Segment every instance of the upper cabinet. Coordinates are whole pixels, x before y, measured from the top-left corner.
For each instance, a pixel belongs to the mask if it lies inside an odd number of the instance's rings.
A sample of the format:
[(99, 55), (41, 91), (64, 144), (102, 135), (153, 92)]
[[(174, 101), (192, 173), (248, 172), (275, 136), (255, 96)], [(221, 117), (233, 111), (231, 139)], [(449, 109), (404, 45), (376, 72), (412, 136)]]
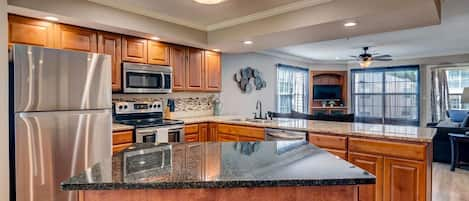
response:
[(206, 51), (205, 52), (205, 84), (206, 90), (211, 91), (220, 91), (221, 89), (221, 59), (220, 54), (216, 52)]
[(57, 24), (55, 30), (56, 28), (55, 34), (56, 36), (55, 47), (61, 49), (75, 50), (80, 51), (93, 52), (97, 52), (97, 32), (94, 30), (87, 29), (79, 27), (72, 26), (60, 24)]
[(186, 85), (185, 81), (186, 75), (186, 57), (187, 49), (186, 47), (178, 46), (172, 46), (170, 49), (170, 66), (172, 67), (173, 71), (173, 90), (176, 91), (180, 91), (184, 90)]
[(148, 40), (144, 39), (126, 36), (123, 36), (122, 39), (122, 60), (124, 61), (142, 63), (147, 63), (147, 59), (148, 57), (147, 52), (148, 44)]
[(169, 65), (170, 61), (170, 50), (168, 45), (157, 41), (148, 40), (148, 63), (150, 64), (165, 65)]
[(193, 90), (200, 91), (204, 89), (204, 78), (205, 80), (204, 71), (204, 50), (193, 48), (189, 48), (188, 51), (188, 61), (186, 75), (186, 89), (189, 90)]
[(104, 32), (100, 32), (98, 35), (98, 53), (101, 53), (111, 55), (112, 59), (112, 90), (115, 91), (120, 91), (122, 87), (121, 84), (121, 50), (122, 52), (121, 43), (121, 35), (117, 34), (110, 33)]
[(50, 22), (46, 21), (39, 20), (13, 15), (8, 15), (9, 25), (9, 44), (15, 43), (20, 44), (33, 45), (47, 47), (54, 47), (54, 24)]

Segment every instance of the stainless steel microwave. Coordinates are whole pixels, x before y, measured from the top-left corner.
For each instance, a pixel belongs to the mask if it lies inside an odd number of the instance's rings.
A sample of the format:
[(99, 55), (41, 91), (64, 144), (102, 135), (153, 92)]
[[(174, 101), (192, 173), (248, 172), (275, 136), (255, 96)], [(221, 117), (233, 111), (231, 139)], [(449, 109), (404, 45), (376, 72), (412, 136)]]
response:
[(172, 68), (167, 66), (131, 63), (123, 62), (123, 92), (126, 93), (172, 93)]

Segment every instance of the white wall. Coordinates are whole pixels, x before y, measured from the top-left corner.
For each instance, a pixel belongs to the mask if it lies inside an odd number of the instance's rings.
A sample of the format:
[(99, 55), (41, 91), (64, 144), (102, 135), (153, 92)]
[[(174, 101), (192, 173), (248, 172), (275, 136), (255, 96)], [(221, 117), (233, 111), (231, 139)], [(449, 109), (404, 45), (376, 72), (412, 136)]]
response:
[(9, 167), (8, 144), (9, 137), (8, 132), (8, 69), (7, 38), (7, 12), (6, 10), (7, 4), (6, 0), (0, 0), (0, 200), (5, 201), (9, 200)]
[[(255, 109), (257, 100), (262, 101), (263, 107), (263, 112), (271, 111), (275, 111), (276, 70), (276, 64), (280, 63), (290, 65), (303, 67), (316, 70), (347, 70), (346, 66), (333, 64), (329, 65), (317, 65), (300, 61), (288, 59), (257, 53), (245, 53), (243, 54), (222, 54), (222, 91), (220, 96), (223, 106), (222, 114), (236, 114), (253, 116), (252, 113), (256, 111)], [(253, 89), (253, 91), (249, 94), (243, 94), (233, 79), (233, 75), (241, 69), (248, 66), (258, 69), (262, 74), (267, 83), (267, 87), (258, 91)]]
[[(435, 57), (425, 58), (409, 59), (399, 60), (388, 62), (375, 62), (368, 68), (379, 67), (399, 66), (406, 65), (420, 65), (420, 76), (421, 80), (420, 87), (420, 124), (423, 128), (427, 123), (431, 122), (431, 110), (430, 106), (431, 80), (430, 78), (431, 74), (431, 67), (436, 65), (440, 65), (451, 66), (456, 64), (465, 63), (469, 63), (469, 54), (465, 54), (461, 55), (456, 55)], [(347, 65), (349, 69), (359, 68), (357, 63), (351, 63)], [(349, 84), (348, 95), (350, 98), (351, 89)], [(350, 78), (350, 72), (349, 75)]]

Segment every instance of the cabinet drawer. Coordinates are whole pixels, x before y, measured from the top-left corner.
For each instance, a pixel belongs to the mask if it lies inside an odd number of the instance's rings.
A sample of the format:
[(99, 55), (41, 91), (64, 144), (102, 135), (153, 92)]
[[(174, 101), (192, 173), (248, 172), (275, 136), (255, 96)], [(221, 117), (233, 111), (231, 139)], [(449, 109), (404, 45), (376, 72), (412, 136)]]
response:
[(133, 144), (131, 143), (127, 143), (125, 144), (113, 145), (112, 150), (113, 154), (120, 152), (124, 150)]
[(308, 140), (309, 138), (309, 142), (319, 147), (324, 148), (334, 149), (345, 150), (347, 149), (347, 137), (343, 136), (336, 136), (320, 134), (313, 133), (309, 133)]
[(426, 145), (422, 144), (405, 143), (399, 142), (387, 141), (383, 141), (371, 139), (357, 138), (349, 138), (349, 151), (352, 152), (366, 153), (401, 158), (416, 160), (426, 160)]
[(234, 142), (238, 141), (238, 137), (234, 135), (226, 134), (222, 134), (218, 133), (217, 136), (217, 141), (220, 142)]
[(348, 152), (344, 150), (340, 150), (334, 149), (324, 148), (324, 150), (330, 153), (343, 159), (343, 160), (347, 160), (348, 158), (347, 153)]
[(197, 134), (185, 134), (185, 142), (198, 142), (199, 140), (199, 135)]
[(133, 131), (131, 130), (127, 131), (121, 131), (113, 132), (112, 140), (112, 144), (115, 145), (128, 143), (132, 143), (133, 141)]
[(238, 141), (243, 142), (251, 142), (262, 141), (265, 139), (259, 138), (249, 137), (243, 136), (239, 136)]
[(198, 133), (199, 131), (199, 125), (197, 124), (192, 124), (190, 125), (186, 125), (184, 131), (187, 136), (187, 134)]
[(250, 127), (240, 126), (221, 124), (219, 124), (218, 127), (218, 132), (228, 134), (242, 136), (256, 138), (264, 139), (264, 129), (262, 128)]

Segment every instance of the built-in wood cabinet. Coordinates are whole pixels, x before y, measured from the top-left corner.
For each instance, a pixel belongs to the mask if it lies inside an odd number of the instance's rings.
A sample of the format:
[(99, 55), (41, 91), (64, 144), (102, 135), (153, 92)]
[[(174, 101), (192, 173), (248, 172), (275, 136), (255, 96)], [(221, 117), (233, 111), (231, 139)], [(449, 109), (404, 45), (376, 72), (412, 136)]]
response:
[(148, 64), (165, 65), (169, 65), (170, 63), (170, 49), (168, 45), (161, 42), (149, 40), (148, 43)]
[(209, 123), (208, 126), (209, 126), (208, 135), (208, 141), (214, 142), (217, 141), (217, 134), (218, 124), (216, 123)]
[(45, 47), (54, 48), (54, 28), (55, 24), (47, 21), (39, 20), (34, 19), (20, 16), (12, 15), (8, 15), (9, 33), (9, 43), (10, 45), (15, 43), (20, 44), (41, 46)]
[(219, 124), (218, 123), (216, 132), (217, 140), (218, 141), (247, 141), (245, 142), (254, 141), (261, 141), (265, 139), (265, 135), (264, 128), (253, 127), (245, 126), (234, 125), (224, 124)]
[(321, 148), (322, 148), (331, 153), (342, 158), (342, 159), (347, 160), (348, 156), (347, 155), (347, 145), (348, 141), (347, 137), (343, 136), (326, 135), (313, 133), (309, 133), (308, 138), (309, 142)]
[(137, 37), (111, 33), (80, 27), (50, 22), (44, 20), (36, 19), (14, 15), (9, 15), (9, 46), (16, 43), (20, 44), (33, 45), (46, 47), (79, 51), (104, 53), (112, 56), (112, 88), (114, 92), (118, 92), (122, 90), (122, 62), (130, 62), (172, 66), (173, 70), (173, 87), (174, 91), (208, 91), (215, 92), (221, 90), (221, 62), (220, 53), (201, 49), (174, 45), (158, 41), (155, 41)]
[(220, 91), (221, 89), (221, 57), (219, 53), (210, 51), (205, 51), (205, 86), (207, 91)]
[(426, 164), (422, 161), (418, 161), (386, 157), (384, 161), (384, 201), (397, 201), (401, 200), (424, 201), (431, 198), (427, 196), (427, 182), (432, 182), (426, 180), (432, 178), (426, 178)]
[(185, 126), (184, 132), (185, 138), (185, 142), (203, 142), (207, 141), (208, 137), (208, 124), (206, 123), (202, 123), (200, 124), (190, 124)]
[(384, 167), (384, 157), (382, 156), (373, 155), (360, 153), (349, 153), (348, 157), (350, 162), (376, 176), (377, 180), (376, 179), (376, 184), (372, 185), (365, 185), (359, 187), (359, 201), (383, 201), (383, 189)]
[(117, 153), (123, 150), (124, 150), (133, 144), (133, 130), (128, 130), (124, 131), (114, 131), (112, 137), (112, 146), (113, 144), (112, 150), (113, 154)]
[(181, 91), (185, 90), (186, 86), (186, 71), (187, 49), (186, 47), (178, 46), (171, 46), (170, 49), (170, 66), (172, 67), (173, 71), (173, 90), (176, 91)]
[(204, 73), (204, 50), (193, 48), (188, 48), (188, 62), (186, 68), (186, 90), (191, 90), (200, 91), (204, 89), (204, 78), (205, 80)]
[(97, 52), (97, 31), (89, 29), (73, 26), (61, 24), (56, 24), (55, 32), (56, 38), (55, 44), (55, 48), (79, 51), (92, 52)]
[(147, 53), (148, 44), (148, 40), (140, 38), (133, 37), (127, 36), (123, 36), (122, 39), (122, 59), (123, 61), (140, 63), (147, 63), (148, 54)]
[(112, 90), (115, 91), (119, 91), (122, 89), (121, 80), (121, 57), (122, 48), (121, 43), (122, 43), (121, 36), (122, 35), (110, 33), (104, 32), (99, 32), (98, 35), (98, 53), (101, 53), (111, 55), (112, 61)]

